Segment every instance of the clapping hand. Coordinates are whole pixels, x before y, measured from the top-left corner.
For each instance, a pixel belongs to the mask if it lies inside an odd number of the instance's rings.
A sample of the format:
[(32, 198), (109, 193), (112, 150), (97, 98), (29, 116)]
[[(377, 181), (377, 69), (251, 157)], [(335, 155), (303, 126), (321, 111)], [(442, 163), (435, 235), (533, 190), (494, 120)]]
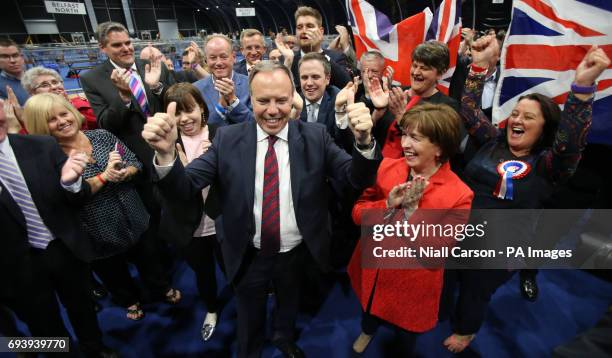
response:
[(387, 201), (387, 207), (392, 208), (402, 208), (407, 210), (414, 211), (418, 206), (428, 182), (423, 176), (417, 176), (410, 181), (395, 186), (390, 192)]
[(107, 166), (104, 172), (101, 174), (104, 180), (116, 183), (124, 181), (128, 178), (128, 170), (125, 166), (121, 156), (118, 151), (110, 151), (109, 154), (109, 158)]
[(370, 69), (366, 69), (364, 76), (364, 86), (367, 82), (367, 87), (369, 92), (370, 98), (375, 108), (379, 109), (386, 108), (389, 103), (389, 94), (388, 81), (387, 77), (382, 77), (382, 87), (381, 82), (378, 77), (372, 77), (371, 74)]
[(389, 110), (393, 115), (396, 120), (402, 117), (406, 110), (406, 106), (408, 102), (408, 90), (403, 91), (400, 87), (393, 87), (389, 92), (389, 102), (388, 106)]
[(275, 43), (276, 47), (281, 53), (281, 54), (284, 58), (284, 64), (287, 68), (291, 68), (293, 61), (294, 57), (294, 53), (293, 49), (288, 46), (283, 40), (283, 37), (280, 33), (276, 35), (275, 39)]
[(82, 175), (87, 165), (89, 158), (87, 154), (83, 152), (79, 152), (73, 149), (70, 153), (68, 158), (61, 170), (61, 183), (65, 185), (69, 186), (75, 183)]
[(223, 107), (227, 107), (237, 98), (235, 94), (235, 88), (233, 80), (229, 78), (222, 78), (214, 81), (214, 87), (219, 93), (219, 104)]
[(113, 84), (118, 90), (121, 97), (124, 102), (130, 101), (132, 93), (130, 89), (129, 84), (131, 77), (131, 72), (125, 69), (113, 69), (111, 76), (111, 80)]
[(171, 102), (168, 106), (166, 112), (158, 112), (153, 117), (149, 117), (142, 132), (142, 135), (146, 142), (156, 151), (157, 159), (159, 165), (168, 165), (174, 160), (175, 154), (175, 145), (178, 135), (176, 125), (177, 125), (176, 112), (176, 102)]
[(357, 90), (359, 80), (359, 76), (355, 76), (352, 82), (348, 82), (345, 86), (336, 96), (335, 107), (337, 111), (346, 105), (349, 97), (352, 97), (354, 102), (354, 97)]
[(147, 85), (152, 88), (157, 88), (160, 80), (161, 74), (161, 67), (162, 69), (161, 61), (161, 57), (153, 57), (150, 62), (150, 64), (145, 64), (145, 76), (144, 80)]

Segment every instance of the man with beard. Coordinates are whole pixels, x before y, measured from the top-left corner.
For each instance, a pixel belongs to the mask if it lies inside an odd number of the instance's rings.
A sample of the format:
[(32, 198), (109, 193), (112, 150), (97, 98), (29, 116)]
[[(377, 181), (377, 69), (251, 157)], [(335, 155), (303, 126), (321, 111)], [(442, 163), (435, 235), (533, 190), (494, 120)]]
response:
[(248, 91), (248, 77), (233, 71), (233, 65), (235, 61), (235, 56), (232, 51), (232, 40), (223, 34), (211, 34), (206, 39), (204, 45), (206, 60), (211, 75), (194, 83), (195, 87), (200, 91), (208, 107), (210, 115), (208, 123), (222, 126), (247, 121), (252, 118), (252, 114), (250, 98)]
[(301, 49), (300, 51), (294, 51), (294, 58), (291, 70), (295, 79), (299, 78), (299, 72), (298, 63), (301, 57), (307, 53), (315, 52), (316, 53), (323, 53), (330, 62), (331, 68), (330, 83), (338, 88), (343, 88), (351, 79), (347, 70), (347, 66), (346, 56), (342, 53), (334, 50), (326, 49), (322, 49), (323, 36), (324, 32), (322, 24), (322, 17), (318, 10), (307, 6), (301, 6), (295, 11), (296, 32), (298, 43)]

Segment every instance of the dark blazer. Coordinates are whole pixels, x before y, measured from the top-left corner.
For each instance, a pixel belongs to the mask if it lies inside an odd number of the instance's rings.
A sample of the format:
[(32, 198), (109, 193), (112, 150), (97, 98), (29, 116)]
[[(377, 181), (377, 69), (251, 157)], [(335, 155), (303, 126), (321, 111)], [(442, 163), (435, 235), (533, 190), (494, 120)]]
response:
[[(85, 261), (89, 261), (94, 258), (94, 251), (79, 221), (79, 208), (91, 195), (90, 187), (84, 179), (82, 183), (82, 190), (78, 193), (72, 193), (63, 189), (60, 184), (61, 169), (67, 158), (53, 137), (29, 135), (25, 136), (9, 134), (7, 138), (12, 148), (33, 200), (45, 224), (57, 240), (61, 240), (75, 256)], [(28, 274), (29, 247), (25, 218), (21, 210), (4, 184), (0, 180), (0, 227), (2, 238), (0, 242), (0, 297), (9, 297), (14, 294), (15, 289)]]
[[(350, 129), (348, 128), (341, 130), (336, 126), (335, 111), (335, 100), (337, 95), (340, 91), (336, 86), (329, 85), (324, 92), (319, 109), (316, 123), (320, 123), (326, 127), (328, 132), (334, 139), (337, 145), (349, 153), (351, 153), (354, 142), (354, 137)], [(307, 123), (307, 110), (306, 101), (303, 95), (300, 94), (304, 100), (304, 104), (303, 109), (300, 115), (300, 120)]]
[[(158, 184), (161, 194), (169, 200), (187, 201), (199, 194), (202, 188), (213, 183), (218, 186), (222, 220), (217, 226), (222, 228), (221, 248), (228, 278), (232, 282), (255, 235), (255, 221), (253, 213), (256, 151), (256, 122), (248, 122), (219, 129), (211, 147), (204, 155), (193, 161), (185, 169), (177, 160), (170, 171)], [(326, 192), (326, 179), (330, 177), (341, 183), (361, 189), (374, 183), (380, 156), (378, 151), (375, 160), (368, 160), (355, 150), (352, 157), (335, 145), (323, 126), (290, 120), (288, 133), (292, 198), (298, 227), (306, 246), (316, 261), (325, 268), (329, 265), (330, 239)]]
[[(114, 67), (108, 60), (93, 69), (84, 73), (80, 76), (83, 89), (97, 117), (98, 126), (111, 132), (127, 145), (137, 156), (146, 169), (148, 174), (152, 166), (153, 151), (142, 137), (141, 133), (147, 119), (137, 103), (136, 99), (132, 97), (132, 101), (129, 107), (124, 104), (110, 78)], [(162, 97), (163, 93), (158, 96), (152, 93), (148, 85), (144, 83), (145, 65), (147, 61), (136, 59), (136, 66), (143, 82), (151, 114), (164, 110)], [(162, 73), (160, 79), (165, 89), (174, 83), (174, 79), (162, 63)]]
[[(330, 85), (339, 88), (344, 88), (346, 84), (352, 80), (347, 70), (346, 56), (344, 54), (334, 50), (323, 49), (323, 52), (328, 59), (331, 65), (331, 72)], [(294, 51), (294, 58), (291, 69), (294, 79), (294, 83), (296, 83), (296, 87), (301, 91), (299, 84), (299, 69), (298, 65), (301, 58), (301, 51)]]
[[(212, 219), (216, 219), (220, 214), (220, 206), (217, 189), (214, 184), (209, 191), (206, 201), (204, 202), (202, 196), (195, 196), (188, 202), (168, 200), (162, 196), (162, 212), (160, 224), (160, 230), (163, 236), (179, 247), (186, 247), (193, 238), (193, 234), (199, 224), (204, 213)], [(208, 124), (209, 138), (212, 142), (219, 126), (212, 124)], [(177, 143), (184, 147), (179, 133)]]
[[(332, 137), (336, 138), (336, 127), (337, 129), (335, 118), (335, 103), (336, 95), (341, 91), (334, 86), (330, 85), (325, 89), (318, 112), (317, 123), (323, 124), (327, 128), (328, 132)], [(303, 95), (301, 95), (304, 100), (304, 105), (302, 111), (300, 115), (300, 120), (307, 123), (307, 109), (306, 100)]]
[[(449, 96), (454, 99), (459, 103), (461, 103), (461, 99), (466, 80), (468, 75), (471, 62), (469, 58), (465, 56), (459, 58), (455, 71), (452, 76), (449, 88)], [(500, 77), (500, 65), (497, 66), (497, 71), (495, 75), (495, 81), (497, 85)], [(487, 108), (489, 109), (483, 110), (485, 114), (491, 121), (492, 112), (492, 108)]]
[(247, 76), (248, 76), (247, 66), (246, 65), (246, 59), (244, 59), (234, 64), (233, 68), (234, 72)]

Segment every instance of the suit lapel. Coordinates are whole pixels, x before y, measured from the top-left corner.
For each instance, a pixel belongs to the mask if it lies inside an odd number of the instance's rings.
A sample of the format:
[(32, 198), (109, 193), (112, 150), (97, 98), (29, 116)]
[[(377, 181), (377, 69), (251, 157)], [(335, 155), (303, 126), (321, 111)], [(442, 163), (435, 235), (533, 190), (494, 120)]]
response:
[(240, 150), (241, 162), (237, 164), (243, 167), (242, 173), (244, 173), (243, 178), (244, 178), (243, 187), (245, 191), (245, 196), (247, 199), (248, 207), (251, 213), (254, 203), (255, 170), (256, 164), (257, 145), (256, 142), (256, 122), (252, 122), (248, 127), (248, 129), (244, 136), (242, 136), (242, 140), (240, 144)]
[(304, 142), (298, 127), (299, 122), (289, 121), (288, 141), (289, 149), (290, 174), (291, 180), (292, 197), (294, 205), (294, 209), (297, 215), (299, 204), (299, 196), (302, 179), (302, 175), (305, 171), (304, 166), (305, 161)]
[[(9, 136), (9, 140), (19, 167), (26, 182), (26, 184), (33, 200), (35, 200), (35, 193), (40, 193), (40, 187), (41, 177), (40, 179), (36, 158), (36, 153), (31, 153), (29, 146), (21, 141), (19, 137), (13, 136)], [(3, 184), (2, 193), (0, 193), (0, 201), (2, 201), (21, 225), (26, 226), (25, 218), (20, 208), (6, 188)]]
[(330, 97), (327, 92), (328, 91), (324, 91), (323, 95), (317, 116), (317, 122), (323, 124), (327, 126), (327, 119), (329, 107)]

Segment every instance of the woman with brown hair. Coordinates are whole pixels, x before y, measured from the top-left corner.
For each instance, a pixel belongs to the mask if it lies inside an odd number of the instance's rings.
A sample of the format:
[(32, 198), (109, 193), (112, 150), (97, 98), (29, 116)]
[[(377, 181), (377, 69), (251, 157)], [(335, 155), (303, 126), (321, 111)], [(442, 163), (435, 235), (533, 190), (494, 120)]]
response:
[[(384, 158), (378, 170), (377, 182), (373, 187), (366, 189), (354, 205), (353, 218), (356, 224), (362, 225), (364, 210), (393, 208), (405, 212), (407, 220), (417, 209), (470, 209), (473, 193), (450, 169), (449, 159), (458, 151), (460, 140), (460, 122), (458, 114), (449, 106), (425, 103), (412, 108), (401, 117), (399, 123), (402, 133), (401, 142), (403, 158)], [(366, 245), (360, 241), (347, 268), (354, 289), (360, 301), (363, 311), (361, 324), (362, 332), (353, 345), (355, 353), (363, 353), (381, 323), (389, 323), (398, 334), (406, 356), (412, 353), (417, 335), (435, 327), (438, 319), (438, 311), (443, 279), (443, 268), (425, 269), (376, 269), (362, 268), (362, 249)], [(453, 242), (441, 242), (443, 246)]]
[[(201, 328), (202, 340), (207, 341), (212, 337), (217, 323), (219, 304), (217, 294), (217, 284), (215, 272), (215, 254), (220, 258), (220, 252), (215, 229), (215, 222), (211, 217), (216, 218), (219, 211), (216, 194), (210, 186), (202, 190), (202, 197), (187, 206), (196, 209), (187, 211), (181, 203), (181, 217), (165, 215), (162, 219), (162, 224), (170, 229), (186, 261), (195, 273), (198, 290), (205, 304), (208, 311)], [(207, 123), (208, 115), (208, 109), (198, 89), (190, 83), (179, 83), (169, 87), (165, 94), (164, 101), (166, 106), (172, 102), (176, 102), (176, 114), (179, 137), (176, 145), (179, 158), (184, 166), (205, 153), (211, 145), (217, 126)]]

